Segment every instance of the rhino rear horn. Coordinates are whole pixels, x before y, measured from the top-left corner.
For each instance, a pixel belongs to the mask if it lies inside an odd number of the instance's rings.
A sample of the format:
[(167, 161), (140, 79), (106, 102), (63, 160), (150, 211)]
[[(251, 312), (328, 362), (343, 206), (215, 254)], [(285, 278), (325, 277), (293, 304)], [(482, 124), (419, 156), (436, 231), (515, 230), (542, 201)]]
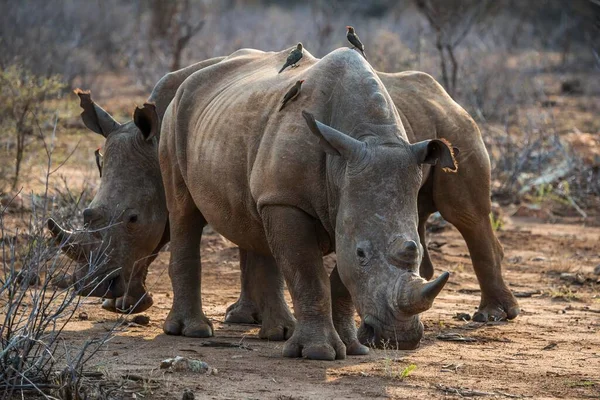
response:
[(340, 156), (349, 161), (353, 161), (360, 160), (366, 151), (366, 144), (343, 133), (331, 127), (316, 120), (313, 114), (306, 111), (302, 111), (303, 116), (311, 133), (318, 137), (321, 146), (326, 153), (333, 155)]
[(91, 92), (82, 90), (78, 88), (74, 90), (74, 93), (78, 95), (80, 99), (80, 105), (83, 110), (81, 117), (85, 125), (91, 130), (106, 137), (112, 132), (121, 126), (109, 113), (95, 103), (91, 98)]

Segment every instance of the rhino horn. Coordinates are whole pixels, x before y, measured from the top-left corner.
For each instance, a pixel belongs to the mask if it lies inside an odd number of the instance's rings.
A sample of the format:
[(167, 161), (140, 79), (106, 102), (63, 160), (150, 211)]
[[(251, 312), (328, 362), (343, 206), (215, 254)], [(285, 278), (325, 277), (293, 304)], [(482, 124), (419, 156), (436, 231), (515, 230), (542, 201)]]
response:
[(49, 229), (52, 235), (58, 243), (64, 243), (68, 242), (73, 234), (73, 232), (69, 230), (63, 228), (55, 221), (50, 217), (47, 222), (48, 229)]
[(449, 272), (444, 272), (437, 278), (431, 281), (427, 282), (423, 279), (419, 279), (414, 282), (408, 299), (404, 296), (400, 299), (405, 302), (408, 300), (408, 304), (404, 303), (405, 305), (404, 309), (408, 310), (412, 314), (419, 314), (431, 308), (434, 300), (441, 291), (449, 279)]
[(63, 228), (55, 221), (50, 217), (47, 222), (47, 225), (55, 241), (60, 247), (63, 252), (70, 258), (76, 261), (84, 261), (90, 252), (95, 246), (96, 241), (89, 232), (81, 231), (71, 231)]
[(349, 161), (356, 161), (362, 159), (366, 151), (366, 144), (327, 125), (316, 120), (312, 113), (305, 111), (301, 112), (311, 133), (319, 138), (319, 142), (324, 151), (331, 155), (340, 156)]
[(447, 271), (443, 273), (437, 278), (429, 282), (424, 285), (421, 291), (421, 297), (432, 304), (434, 300), (441, 291), (447, 282), (450, 275)]

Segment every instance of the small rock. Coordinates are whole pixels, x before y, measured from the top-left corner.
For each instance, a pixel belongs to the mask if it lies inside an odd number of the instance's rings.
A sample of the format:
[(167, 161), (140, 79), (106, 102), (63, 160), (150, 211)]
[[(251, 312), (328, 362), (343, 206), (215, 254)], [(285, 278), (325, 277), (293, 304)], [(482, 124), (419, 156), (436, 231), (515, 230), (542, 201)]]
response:
[(521, 263), (523, 259), (522, 258), (521, 256), (515, 256), (507, 259), (507, 262), (511, 264), (517, 264)]
[(454, 319), (461, 321), (470, 321), (471, 319), (471, 318), (470, 314), (466, 313), (456, 313), (456, 316), (455, 314)]
[(149, 324), (150, 320), (150, 318), (146, 315), (135, 315), (137, 316), (133, 317), (132, 322), (137, 323), (135, 324), (146, 326)]
[(198, 373), (201, 372), (205, 372), (208, 374), (216, 375), (218, 371), (214, 368), (211, 368), (207, 363), (200, 360), (184, 358), (186, 357), (176, 356), (175, 358), (171, 358), (163, 360), (160, 365), (160, 369), (167, 369), (175, 371), (189, 371)]
[(182, 400), (194, 400), (195, 397), (194, 396), (193, 392), (190, 392), (192, 391), (185, 389), (182, 398)]
[(594, 268), (594, 274), (596, 275), (600, 275), (600, 264), (598, 265)]
[(163, 360), (162, 360), (160, 365), (160, 369), (167, 369), (171, 367), (174, 360), (171, 358)]
[(539, 262), (546, 261), (546, 258), (542, 256), (537, 256), (533, 258), (530, 260), (533, 262)]
[(120, 354), (116, 351), (115, 351), (111, 354), (114, 356), (118, 356)]
[(89, 319), (88, 314), (84, 312), (80, 312), (82, 313), (79, 313), (78, 318), (83, 321), (85, 321)]
[(560, 275), (560, 279), (563, 280), (576, 284), (583, 284), (587, 281), (586, 277), (581, 274), (577, 273), (561, 273)]

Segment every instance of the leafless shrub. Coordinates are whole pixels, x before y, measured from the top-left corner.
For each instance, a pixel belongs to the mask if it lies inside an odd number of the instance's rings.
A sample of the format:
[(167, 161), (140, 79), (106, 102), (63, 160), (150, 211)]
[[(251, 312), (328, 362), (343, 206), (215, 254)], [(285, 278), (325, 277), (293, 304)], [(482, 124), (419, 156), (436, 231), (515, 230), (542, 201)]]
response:
[[(79, 292), (83, 289), (98, 286), (103, 278), (91, 279), (94, 274), (103, 265), (91, 263), (84, 277), (61, 288), (56, 287), (54, 282), (65, 281), (64, 277), (73, 266), (60, 255), (63, 244), (56, 246), (44, 238), (44, 229), (49, 207), (48, 184), (41, 203), (32, 200), (31, 217), (25, 233), (12, 229), (6, 220), (8, 204), (0, 210), (0, 259), (2, 266), (0, 273), (0, 385), (1, 400), (8, 399), (18, 394), (22, 397), (37, 394), (46, 398), (77, 399), (91, 398), (96, 389), (85, 386), (86, 376), (84, 369), (88, 361), (112, 336), (123, 320), (118, 320), (113, 328), (101, 337), (85, 341), (81, 346), (75, 346), (62, 339), (61, 333), (74, 314), (80, 302)], [(50, 141), (43, 135), (47, 156), (46, 183), (52, 174), (52, 151), (56, 123)]]
[(452, 0), (443, 1), (435, 0), (415, 0), (416, 7), (426, 18), (435, 33), (435, 45), (439, 54), (443, 85), (452, 96), (456, 91), (459, 68), (458, 60), (455, 53), (457, 48), (463, 41), (474, 27), (477, 26), (497, 8), (497, 3), (486, 0), (460, 0), (456, 1)]

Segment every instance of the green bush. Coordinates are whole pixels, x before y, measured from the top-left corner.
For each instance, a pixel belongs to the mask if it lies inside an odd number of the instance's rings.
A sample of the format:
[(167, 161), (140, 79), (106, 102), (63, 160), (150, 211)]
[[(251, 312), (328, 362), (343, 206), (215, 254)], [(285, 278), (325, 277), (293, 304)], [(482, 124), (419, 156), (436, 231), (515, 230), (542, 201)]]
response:
[[(4, 152), (10, 155), (1, 159), (8, 160), (14, 156), (14, 168), (12, 176), (12, 190), (17, 189), (19, 176), (24, 153), (28, 146), (36, 136), (38, 124), (50, 118), (51, 114), (47, 107), (47, 101), (58, 98), (65, 87), (59, 76), (41, 77), (33, 74), (17, 65), (12, 65), (7, 68), (0, 69), (0, 144)], [(8, 165), (1, 163), (0, 168), (0, 188), (6, 185)]]

